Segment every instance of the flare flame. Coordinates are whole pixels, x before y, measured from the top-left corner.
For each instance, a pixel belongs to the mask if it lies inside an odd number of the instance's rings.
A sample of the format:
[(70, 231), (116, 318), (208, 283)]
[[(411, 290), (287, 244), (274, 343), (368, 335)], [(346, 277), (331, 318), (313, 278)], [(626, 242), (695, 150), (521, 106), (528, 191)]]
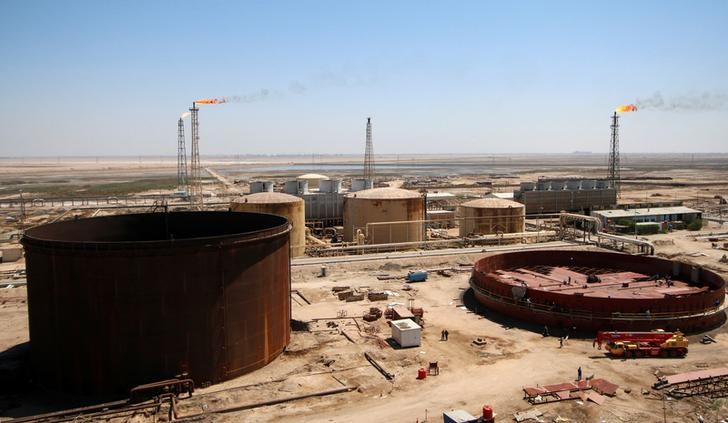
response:
[(626, 105), (621, 105), (619, 106), (614, 110), (618, 113), (634, 112), (637, 111), (637, 107), (633, 104), (628, 104)]
[(223, 97), (224, 98), (215, 98), (203, 99), (199, 99), (195, 101), (196, 104), (209, 105), (220, 104), (229, 102), (227, 98)]

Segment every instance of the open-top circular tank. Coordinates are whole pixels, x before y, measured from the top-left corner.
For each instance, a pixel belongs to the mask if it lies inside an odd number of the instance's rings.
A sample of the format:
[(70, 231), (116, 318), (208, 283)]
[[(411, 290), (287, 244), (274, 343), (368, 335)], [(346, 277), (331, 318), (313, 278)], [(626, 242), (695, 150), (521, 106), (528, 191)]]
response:
[(283, 351), (290, 338), (290, 292), (289, 223), (285, 218), (273, 215), (241, 212), (178, 212), (121, 215), (59, 222), (28, 229), (22, 241), (26, 253), (31, 348), (36, 379), (43, 384), (81, 392), (105, 393), (124, 392), (134, 386), (186, 374), (199, 386), (224, 381), (263, 366)]
[(707, 269), (680, 262), (658, 258), (605, 252), (554, 250), (515, 252), (492, 255), (479, 260), (475, 264), (470, 283), (477, 300), (488, 308), (517, 319), (537, 324), (586, 330), (644, 330), (659, 329), (695, 332), (707, 330), (724, 322), (725, 282), (721, 276)]

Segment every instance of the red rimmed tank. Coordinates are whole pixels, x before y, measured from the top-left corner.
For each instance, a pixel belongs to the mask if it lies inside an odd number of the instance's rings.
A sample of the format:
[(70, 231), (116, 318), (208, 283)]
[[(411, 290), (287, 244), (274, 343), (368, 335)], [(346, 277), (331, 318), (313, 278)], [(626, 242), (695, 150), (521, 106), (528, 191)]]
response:
[(595, 251), (541, 250), (497, 254), (480, 259), (475, 263), (470, 285), (478, 302), (506, 316), (541, 325), (571, 328), (575, 327), (579, 330), (614, 330), (637, 331), (659, 329), (669, 331), (700, 332), (716, 327), (725, 321), (724, 301), (725, 295), (725, 281), (720, 275), (707, 269), (685, 263), (654, 257)]
[(186, 373), (198, 386), (221, 382), (262, 367), (281, 353), (290, 340), (290, 290), (289, 223), (285, 218), (266, 214), (231, 212), (177, 212), (121, 215), (51, 223), (27, 230), (23, 239), (27, 265), (29, 320), (31, 351), (36, 380), (42, 384), (76, 392), (97, 393), (122, 393), (137, 385), (171, 378)]

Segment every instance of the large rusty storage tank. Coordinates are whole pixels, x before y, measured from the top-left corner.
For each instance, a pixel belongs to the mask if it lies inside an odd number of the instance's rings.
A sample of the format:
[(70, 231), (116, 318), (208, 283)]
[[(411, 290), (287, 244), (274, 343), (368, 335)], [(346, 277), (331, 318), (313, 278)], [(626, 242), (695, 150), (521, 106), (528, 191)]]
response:
[(137, 385), (170, 378), (186, 372), (199, 386), (230, 379), (264, 366), (283, 351), (290, 339), (290, 290), (289, 223), (281, 216), (236, 212), (178, 212), (108, 216), (47, 224), (27, 230), (22, 241), (26, 250), (32, 368), (39, 383), (71, 391), (93, 393), (122, 393)]
[(525, 231), (525, 207), (523, 204), (509, 200), (497, 198), (483, 198), (474, 200), (461, 204), (458, 209), (460, 218), (460, 236), (466, 236), (472, 234), (512, 233)]
[[(344, 200), (344, 237), (346, 241), (354, 241), (358, 228), (366, 235), (368, 244), (376, 244), (419, 241), (423, 240), (424, 203), (422, 196), (418, 192), (395, 188), (374, 188), (348, 194)], [(385, 224), (379, 225), (369, 225), (367, 234), (367, 224), (381, 222), (408, 222), (410, 221), (420, 221), (418, 222)]]
[(503, 253), (486, 256), (475, 263), (470, 283), (475, 299), (488, 309), (510, 317), (535, 324), (540, 328), (544, 325), (582, 330), (621, 330), (638, 331), (660, 329), (670, 331), (701, 332), (725, 323), (725, 280), (716, 272), (691, 264), (654, 257), (598, 251), (541, 250)]
[(260, 192), (244, 196), (231, 202), (231, 211), (238, 211), (264, 213), (272, 214), (282, 216), (288, 219), (292, 226), (290, 235), (291, 243), (291, 254), (293, 257), (304, 255), (305, 251), (305, 204), (303, 199), (289, 194), (273, 192)]

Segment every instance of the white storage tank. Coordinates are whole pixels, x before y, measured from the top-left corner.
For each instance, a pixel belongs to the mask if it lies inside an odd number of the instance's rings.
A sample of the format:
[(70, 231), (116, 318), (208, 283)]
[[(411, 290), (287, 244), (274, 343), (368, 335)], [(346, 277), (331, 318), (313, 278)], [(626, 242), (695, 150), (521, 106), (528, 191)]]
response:
[(563, 190), (565, 185), (564, 181), (551, 181), (550, 189), (553, 191), (561, 191)]
[(596, 183), (596, 188), (599, 189), (605, 189), (609, 187), (609, 181), (605, 180), (597, 180)]
[(337, 179), (329, 179), (320, 181), (319, 192), (324, 193), (341, 193), (341, 180)]
[(549, 181), (545, 181), (539, 180), (537, 183), (537, 190), (540, 191), (545, 191), (549, 190), (551, 186), (551, 182)]
[(402, 348), (421, 346), (421, 327), (410, 319), (403, 319), (401, 320), (397, 320), (391, 321), (392, 337)]
[(350, 192), (355, 192), (373, 188), (373, 181), (371, 180), (361, 178), (357, 178), (352, 180), (352, 183)]
[(321, 174), (315, 174), (311, 173), (307, 174), (301, 175), (296, 178), (299, 181), (306, 181), (308, 184), (308, 188), (315, 189), (319, 188), (321, 181), (330, 179), (326, 176)]
[(566, 188), (569, 190), (579, 190), (581, 183), (581, 181), (577, 179), (571, 179), (566, 182)]
[(302, 180), (291, 180), (285, 182), (284, 187), (284, 192), (291, 195), (302, 195), (308, 193), (308, 181)]
[(250, 183), (250, 193), (273, 192), (273, 181), (254, 181)]
[(596, 180), (590, 179), (586, 179), (582, 181), (581, 185), (581, 189), (584, 190), (592, 190), (595, 188), (596, 184)]

